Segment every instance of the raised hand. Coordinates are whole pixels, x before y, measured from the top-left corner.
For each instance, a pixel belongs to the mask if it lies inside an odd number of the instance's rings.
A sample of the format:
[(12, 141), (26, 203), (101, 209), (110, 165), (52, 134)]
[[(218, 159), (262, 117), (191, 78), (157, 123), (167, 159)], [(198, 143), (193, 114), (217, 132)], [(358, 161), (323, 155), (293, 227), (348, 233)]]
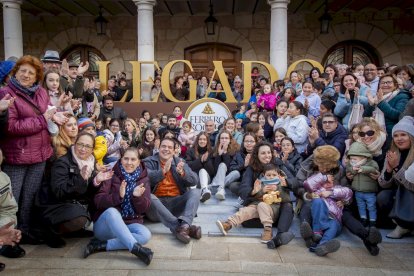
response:
[(248, 153), (245, 158), (244, 167), (247, 167), (250, 163), (251, 155), (252, 154)]
[(167, 174), (171, 167), (172, 162), (173, 158), (172, 156), (171, 158), (166, 161), (163, 169), (163, 173), (166, 174)]
[(88, 72), (89, 67), (89, 63), (87, 60), (84, 64), (83, 61), (79, 66), (77, 70), (77, 74), (79, 75), (83, 75), (87, 70)]
[(66, 59), (63, 59), (61, 66), (60, 71), (61, 76), (63, 76), (67, 77), (69, 73), (69, 67), (68, 63)]
[(13, 103), (15, 99), (13, 96), (12, 98), (10, 94), (6, 94), (0, 101), (0, 112), (2, 112), (8, 109)]
[(96, 175), (95, 179), (97, 183), (100, 183), (104, 181), (109, 180), (111, 179), (114, 173), (113, 171), (101, 171)]
[(344, 94), (345, 97), (347, 101), (350, 101), (351, 99), (350, 94), (348, 89), (347, 88)]
[(53, 114), (52, 117), (55, 123), (59, 125), (63, 125), (64, 124), (68, 121), (67, 112), (57, 112)]
[(145, 188), (143, 183), (141, 183), (141, 184), (135, 187), (133, 192), (133, 196), (135, 197), (139, 197), (143, 195), (142, 194), (145, 192)]
[(184, 171), (184, 166), (185, 164), (183, 160), (181, 158), (180, 160), (176, 167), (176, 170), (178, 174), (183, 175)]
[(251, 194), (254, 195), (258, 193), (261, 189), (261, 181), (259, 179), (255, 179), (257, 180), (255, 181), (253, 189)]
[(121, 183), (119, 193), (120, 193), (120, 197), (123, 198), (124, 198), (126, 191), (126, 187), (127, 183), (124, 179)]

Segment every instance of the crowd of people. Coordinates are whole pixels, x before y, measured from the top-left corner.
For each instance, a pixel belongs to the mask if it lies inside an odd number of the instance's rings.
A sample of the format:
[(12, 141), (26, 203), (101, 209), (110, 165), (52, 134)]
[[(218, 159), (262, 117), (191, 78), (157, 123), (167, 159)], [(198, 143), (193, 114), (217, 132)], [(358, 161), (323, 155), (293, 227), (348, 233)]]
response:
[[(213, 120), (205, 120), (203, 132), (196, 132), (180, 107), (176, 106), (170, 115), (143, 110), (141, 118), (130, 118), (122, 108), (114, 106), (114, 101), (132, 98), (130, 82), (122, 72), (108, 80), (108, 90), (101, 91), (99, 80), (88, 74), (89, 63), (74, 64), (61, 61), (56, 51), (47, 51), (41, 60), (29, 55), (0, 63), (0, 80), (3, 86), (0, 90), (0, 160), (3, 164), (0, 174), (0, 255), (12, 258), (24, 257), (25, 252), (21, 245), (44, 243), (53, 248), (63, 247), (67, 238), (81, 236), (92, 237), (84, 251), (84, 257), (100, 251), (127, 250), (149, 266), (154, 252), (145, 246), (152, 237), (143, 219), (164, 224), (178, 240), (185, 244), (202, 237), (202, 227), (192, 224), (199, 206), (214, 196), (219, 200), (226, 200), (226, 192), (239, 196), (240, 210), (226, 219), (215, 222), (224, 236), (235, 227), (263, 227), (261, 242), (271, 249), (287, 244), (295, 237), (290, 228), (295, 214), (299, 217), (301, 234), (309, 250), (320, 257), (339, 250), (340, 242), (336, 239), (344, 226), (359, 237), (371, 255), (378, 255), (382, 237), (377, 227), (394, 229), (386, 237), (400, 239), (414, 231), (414, 85), (414, 71), (412, 65), (377, 67), (373, 64), (348, 66), (344, 64), (326, 66), (323, 72), (313, 67), (304, 77), (301, 72), (293, 71), (288, 78), (271, 83), (256, 67), (251, 72), (253, 87), (247, 104), (242, 104), (243, 80), (229, 72), (228, 79), (234, 95), (239, 102), (237, 109), (218, 127)], [(225, 94), (219, 92), (221, 85), (210, 72), (206, 76), (194, 76), (187, 74), (176, 77), (171, 86), (176, 99), (185, 100), (188, 96), (188, 80), (198, 79), (197, 96), (215, 98), (225, 102)], [(153, 99), (165, 100), (157, 77), (151, 93)], [(154, 73), (159, 77), (163, 71), (158, 70)]]

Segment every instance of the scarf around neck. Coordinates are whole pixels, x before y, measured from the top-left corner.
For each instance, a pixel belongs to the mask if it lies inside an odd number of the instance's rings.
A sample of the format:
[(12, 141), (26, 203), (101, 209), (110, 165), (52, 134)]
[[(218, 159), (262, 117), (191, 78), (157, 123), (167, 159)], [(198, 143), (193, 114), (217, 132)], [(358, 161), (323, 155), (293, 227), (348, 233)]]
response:
[(35, 84), (31, 87), (29, 88), (23, 87), (17, 79), (13, 76), (10, 79), (10, 83), (18, 90), (31, 97), (33, 97), (35, 92), (38, 90), (39, 86), (39, 84)]
[(121, 163), (120, 165), (120, 169), (123, 176), (127, 183), (126, 188), (125, 195), (121, 204), (121, 214), (123, 218), (131, 217), (135, 217), (136, 215), (135, 209), (132, 205), (131, 199), (133, 196), (133, 192), (135, 188), (137, 185), (136, 181), (137, 181), (141, 174), (141, 167), (138, 167), (135, 171), (131, 173), (127, 173)]
[(77, 157), (76, 152), (75, 154), (74, 146), (71, 147), (71, 152), (74, 160), (75, 160), (78, 165), (79, 170), (83, 170), (82, 169), (85, 165), (90, 168), (88, 178), (89, 178), (94, 170), (95, 163), (95, 159), (92, 153), (89, 158), (85, 160), (83, 160)]
[(366, 145), (368, 149), (373, 155), (374, 156), (378, 156), (382, 154), (382, 147), (384, 144), (386, 140), (386, 134), (382, 131), (380, 131), (380, 134), (374, 142), (368, 145)]

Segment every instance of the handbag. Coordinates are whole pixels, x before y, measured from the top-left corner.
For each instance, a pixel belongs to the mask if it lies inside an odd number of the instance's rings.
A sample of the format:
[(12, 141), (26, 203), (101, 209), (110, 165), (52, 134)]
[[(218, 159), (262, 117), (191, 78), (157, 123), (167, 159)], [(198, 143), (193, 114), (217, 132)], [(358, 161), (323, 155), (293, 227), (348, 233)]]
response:
[(348, 127), (349, 131), (353, 126), (360, 123), (363, 119), (364, 108), (362, 104), (360, 104), (359, 97), (357, 97), (357, 103), (355, 104), (353, 104), (352, 109), (348, 122)]
[(385, 117), (383, 112), (382, 111), (382, 110), (377, 107), (375, 107), (375, 110), (373, 112), (373, 116), (372, 116), (377, 123), (378, 123), (382, 130), (386, 131)]
[(395, 197), (394, 205), (389, 215), (390, 218), (395, 218), (408, 222), (414, 222), (414, 192), (407, 189), (403, 185), (399, 184)]

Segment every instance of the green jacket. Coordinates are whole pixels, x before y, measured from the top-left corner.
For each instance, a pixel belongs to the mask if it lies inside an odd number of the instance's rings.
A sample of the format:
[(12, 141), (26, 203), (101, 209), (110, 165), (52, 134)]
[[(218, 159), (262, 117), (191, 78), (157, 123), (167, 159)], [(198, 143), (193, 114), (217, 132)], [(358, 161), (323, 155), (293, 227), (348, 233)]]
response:
[(4, 172), (0, 172), (0, 227), (3, 226), (12, 221), (15, 221), (17, 224), (17, 219), (16, 214), (18, 210), (18, 206), (12, 192), (10, 178)]
[(346, 171), (351, 173), (353, 176), (352, 185), (352, 189), (356, 191), (363, 192), (378, 192), (378, 182), (370, 177), (370, 173), (379, 172), (379, 167), (376, 161), (372, 160), (372, 155), (365, 145), (359, 142), (354, 142), (351, 146), (347, 154), (348, 158), (351, 156), (361, 156), (367, 158), (367, 162), (361, 166), (362, 172), (354, 171), (349, 161), (347, 162), (346, 167)]

